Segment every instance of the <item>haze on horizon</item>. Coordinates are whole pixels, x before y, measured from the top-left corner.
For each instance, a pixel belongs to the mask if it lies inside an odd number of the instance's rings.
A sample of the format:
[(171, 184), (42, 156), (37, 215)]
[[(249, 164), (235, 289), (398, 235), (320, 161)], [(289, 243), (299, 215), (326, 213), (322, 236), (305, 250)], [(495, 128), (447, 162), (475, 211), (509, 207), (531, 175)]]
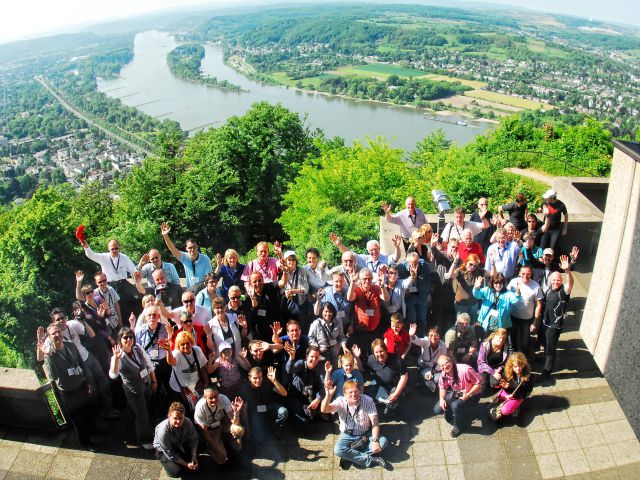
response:
[[(3, 7), (3, 13), (0, 19), (0, 43), (78, 30), (79, 26), (120, 19), (153, 12), (170, 9), (201, 7), (222, 7), (246, 5), (259, 5), (279, 3), (296, 3), (295, 1), (253, 0), (59, 0), (55, 2), (40, 0), (9, 0)], [(636, 0), (613, 0), (609, 2), (598, 0), (538, 0), (533, 6), (530, 0), (440, 0), (433, 3), (454, 7), (466, 7), (478, 2), (500, 4), (576, 16), (639, 26), (640, 22), (640, 3)], [(388, 3), (432, 3), (427, 0), (424, 2), (408, 0), (404, 2), (393, 0)], [(314, 3), (313, 0), (308, 0), (303, 3)], [(385, 1), (378, 0), (377, 4)]]

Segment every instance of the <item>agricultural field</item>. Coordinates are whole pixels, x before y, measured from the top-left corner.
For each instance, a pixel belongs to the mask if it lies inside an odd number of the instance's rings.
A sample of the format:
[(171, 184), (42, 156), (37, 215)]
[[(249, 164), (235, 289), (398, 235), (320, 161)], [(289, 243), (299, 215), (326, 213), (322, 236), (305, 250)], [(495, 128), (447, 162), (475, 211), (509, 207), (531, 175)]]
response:
[(488, 84), (485, 82), (463, 79), (455, 78), (444, 75), (431, 74), (427, 74), (419, 78), (424, 78), (430, 80), (437, 81), (458, 82), (463, 85), (469, 86), (475, 89), (485, 88)]
[(385, 79), (392, 75), (408, 78), (409, 77), (417, 77), (424, 76), (426, 72), (419, 70), (401, 67), (395, 65), (372, 63), (367, 65), (352, 67), (343, 67), (337, 70), (337, 73), (346, 75), (350, 74), (364, 76), (373, 76), (378, 78)]
[(530, 110), (535, 110), (543, 108), (548, 110), (554, 108), (550, 105), (532, 100), (526, 99), (489, 91), (477, 89), (465, 92), (465, 96), (496, 103)]
[(311, 85), (315, 88), (317, 88), (321, 81), (327, 78), (333, 76), (328, 74), (309, 77), (304, 78), (299, 80), (294, 80), (290, 78), (285, 72), (275, 72), (269, 75), (282, 84), (293, 87), (300, 81), (305, 88)]

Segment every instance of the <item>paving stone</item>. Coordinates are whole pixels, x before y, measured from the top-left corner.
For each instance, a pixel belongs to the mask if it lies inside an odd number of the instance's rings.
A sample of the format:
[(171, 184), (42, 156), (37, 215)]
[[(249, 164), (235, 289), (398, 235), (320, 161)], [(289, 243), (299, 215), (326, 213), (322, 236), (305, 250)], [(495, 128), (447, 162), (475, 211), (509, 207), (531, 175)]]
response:
[(578, 438), (573, 428), (564, 428), (566, 429), (554, 430), (549, 431), (556, 452), (560, 452), (576, 450), (581, 448)]
[(599, 424), (600, 429), (606, 442), (610, 444), (625, 440), (632, 440), (636, 438), (636, 436), (627, 420), (621, 420)]
[(303, 446), (287, 446), (287, 461), (285, 465), (285, 471), (323, 470), (328, 470), (333, 468), (334, 455), (333, 446), (324, 446), (311, 448)]
[[(464, 435), (458, 438), (458, 444), (463, 464), (472, 464), (481, 462), (485, 462), (489, 459), (496, 461), (504, 459), (504, 452), (498, 438), (494, 437), (487, 437), (477, 436), (473, 437)], [(466, 467), (465, 469), (465, 477), (466, 475)]]
[(416, 467), (428, 466), (445, 465), (445, 456), (443, 446), (441, 441), (435, 441), (431, 442), (417, 442), (412, 447), (412, 455)]
[[(418, 477), (414, 468), (394, 468), (392, 471), (385, 470), (382, 471), (382, 476), (383, 480), (396, 480), (394, 479), (403, 480), (414, 480), (418, 478), (424, 478), (422, 471)], [(431, 478), (430, 476), (425, 478)]]
[(412, 453), (411, 445), (405, 444), (400, 446), (393, 445), (389, 445), (383, 453), (384, 458), (396, 468), (413, 468), (415, 456)]
[(618, 466), (618, 471), (622, 480), (636, 480), (640, 478), (640, 462), (635, 462), (637, 463), (632, 463)]
[(561, 477), (563, 476), (563, 472), (558, 458), (556, 453), (550, 453), (546, 454), (536, 455), (536, 458), (538, 465), (542, 478), (546, 480), (549, 479)]
[(545, 425), (548, 430), (554, 430), (566, 428), (572, 426), (571, 422), (567, 413), (566, 410), (561, 410), (559, 411), (550, 412), (542, 415)]
[(54, 459), (54, 455), (48, 453), (33, 451), (21, 450), (11, 466), (10, 472), (16, 474), (21, 474), (30, 475), (41, 478), (45, 477)]
[(567, 411), (569, 417), (571, 422), (574, 427), (587, 425), (591, 425), (596, 423), (595, 418), (591, 409), (589, 405), (579, 405), (575, 406), (570, 406)]
[(434, 417), (424, 421), (419, 425), (415, 427), (416, 432), (412, 439), (415, 441), (432, 441), (441, 439), (439, 421), (439, 417)]
[(129, 477), (135, 465), (133, 461), (127, 458), (117, 457), (97, 453), (90, 466), (86, 476), (86, 480), (107, 480), (111, 479), (116, 480), (121, 480)]
[(604, 445), (605, 446), (596, 446), (584, 448), (583, 450), (588, 462), (591, 471), (607, 469), (616, 467), (616, 464), (608, 446)]
[(582, 448), (593, 447), (607, 444), (598, 424), (593, 425), (578, 426), (574, 428), (579, 441)]
[(604, 423), (618, 420), (622, 420), (626, 418), (622, 409), (615, 399), (614, 400), (602, 402), (597, 402), (593, 401), (590, 405), (591, 408), (597, 423)]
[(565, 475), (574, 475), (588, 472), (591, 470), (584, 452), (581, 450), (563, 451), (557, 453), (562, 469)]
[(0, 446), (0, 470), (6, 471), (10, 470), (11, 467), (21, 450), (20, 446)]
[(333, 480), (382, 480), (383, 473), (383, 469), (379, 467), (374, 468), (362, 469), (356, 468), (355, 466), (351, 466), (348, 470), (343, 470), (340, 468), (335, 469), (333, 475)]
[(528, 436), (510, 435), (511, 436), (501, 437), (500, 440), (506, 457), (510, 459), (524, 457), (534, 455), (532, 444)]
[(456, 440), (442, 442), (445, 458), (447, 465), (454, 465), (462, 463), (460, 451), (457, 439)]
[(532, 446), (532, 449), (535, 455), (546, 454), (555, 452), (555, 448), (552, 440), (550, 435), (548, 431), (540, 431), (536, 432), (529, 432), (529, 439)]
[[(467, 480), (485, 480), (491, 478), (495, 478), (500, 474), (497, 472), (506, 472), (508, 468), (507, 460), (503, 459), (501, 460), (496, 460), (481, 462), (463, 464), (464, 478)], [(489, 459), (492, 457), (488, 455), (484, 459)]]
[(463, 465), (459, 464), (461, 465), (448, 465), (447, 468), (448, 473), (449, 477), (449, 480), (465, 480), (464, 470)]
[(536, 457), (531, 455), (532, 456), (525, 456), (508, 458), (508, 469), (504, 474), (500, 474), (500, 478), (509, 478), (518, 479), (525, 478), (528, 480), (537, 480), (542, 478)]
[(543, 418), (542, 415), (535, 415), (531, 420), (526, 426), (526, 430), (530, 433), (533, 432), (546, 431), (547, 427)]
[(632, 440), (611, 444), (609, 444), (609, 448), (616, 464), (619, 466), (637, 462), (640, 462), (640, 444), (636, 438)]
[[(284, 480), (285, 476), (284, 472), (275, 468), (269, 467), (254, 466), (251, 473), (251, 479), (262, 480)], [(325, 480), (328, 480), (332, 476), (328, 476)]]
[[(83, 480), (85, 477), (93, 460), (90, 458), (67, 455), (57, 455), (53, 461), (46, 477), (48, 479), (75, 480)], [(158, 472), (153, 478), (157, 478)]]

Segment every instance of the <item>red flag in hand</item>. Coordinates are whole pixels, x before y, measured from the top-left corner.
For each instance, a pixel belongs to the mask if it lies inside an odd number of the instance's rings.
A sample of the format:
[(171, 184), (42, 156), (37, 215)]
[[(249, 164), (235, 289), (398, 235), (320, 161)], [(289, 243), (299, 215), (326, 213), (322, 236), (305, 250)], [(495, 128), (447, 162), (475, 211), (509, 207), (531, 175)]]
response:
[(84, 232), (85, 226), (83, 225), (79, 225), (76, 230), (75, 234), (80, 243), (83, 244), (87, 241), (86, 240)]

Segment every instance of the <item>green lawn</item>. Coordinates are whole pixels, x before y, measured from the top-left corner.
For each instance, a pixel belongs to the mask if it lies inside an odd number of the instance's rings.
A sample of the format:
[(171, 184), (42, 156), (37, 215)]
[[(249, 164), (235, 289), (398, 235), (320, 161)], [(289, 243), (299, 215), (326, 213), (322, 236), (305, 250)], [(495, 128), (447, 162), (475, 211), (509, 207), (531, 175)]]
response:
[(318, 75), (320, 76), (307, 77), (300, 80), (294, 80), (289, 78), (285, 72), (276, 72), (269, 75), (282, 84), (290, 86), (295, 87), (298, 82), (302, 82), (304, 88), (311, 84), (315, 88), (317, 88), (321, 81), (329, 77), (334, 76), (329, 74)]
[(549, 109), (553, 108), (552, 106), (539, 102), (527, 99), (520, 98), (494, 92), (483, 90), (473, 90), (464, 92), (464, 95), (470, 97), (506, 105), (527, 109), (536, 110), (540, 108)]
[(356, 75), (360, 76), (381, 78), (385, 79), (392, 75), (396, 75), (400, 77), (415, 77), (424, 76), (426, 72), (418, 70), (385, 64), (373, 63), (361, 66), (341, 67), (335, 71), (336, 74), (341, 75)]

